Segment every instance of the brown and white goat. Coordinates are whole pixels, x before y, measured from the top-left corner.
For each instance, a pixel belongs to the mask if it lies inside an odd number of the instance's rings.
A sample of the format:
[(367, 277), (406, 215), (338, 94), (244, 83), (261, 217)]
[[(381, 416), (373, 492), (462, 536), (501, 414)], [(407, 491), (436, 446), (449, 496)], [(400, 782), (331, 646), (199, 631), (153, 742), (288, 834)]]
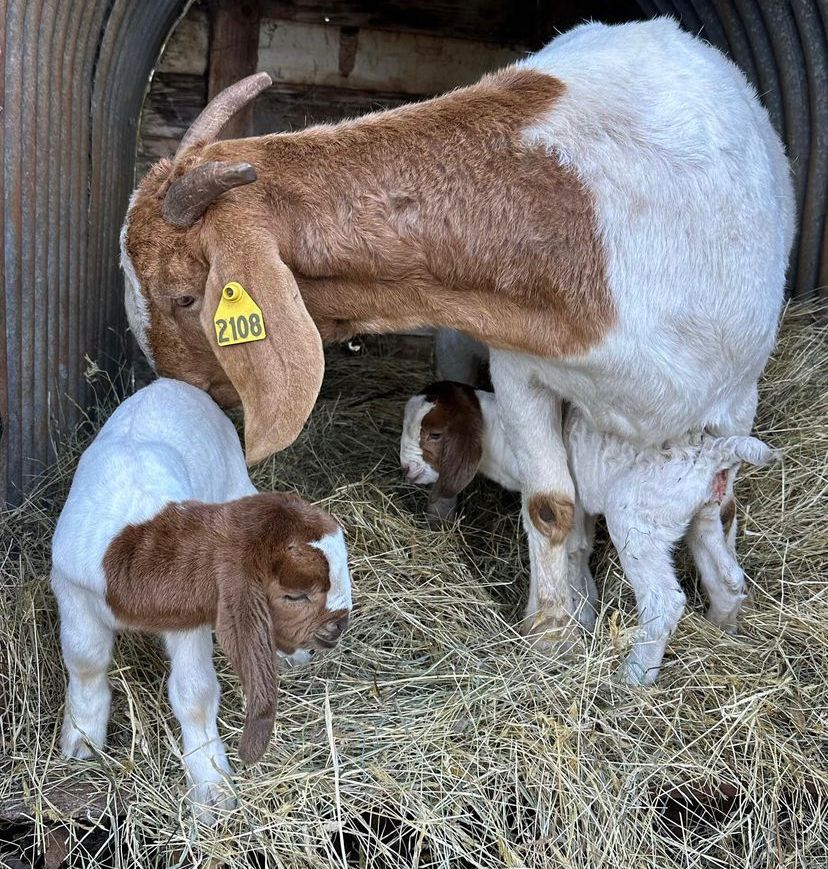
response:
[[(748, 433), (755, 413), (757, 380), (774, 343), (793, 228), (794, 197), (783, 148), (751, 86), (730, 60), (667, 18), (615, 26), (587, 23), (553, 40), (541, 51), (470, 86), (429, 101), (298, 132), (216, 142), (226, 119), (268, 85), (266, 73), (248, 78), (215, 98), (185, 136), (174, 159), (159, 161), (134, 193), (122, 232), (122, 263), (128, 279), (126, 303), (133, 331), (157, 370), (206, 389), (223, 404), (243, 403), (248, 463), (257, 461), (294, 441), (314, 404), (323, 374), (322, 343), (362, 332), (389, 332), (427, 326), (458, 329), (491, 347), (491, 377), (502, 403), (509, 403), (507, 436), (520, 466), (534, 610), (526, 615), (553, 639), (570, 631), (573, 606), (567, 584), (565, 541), (572, 525), (574, 491), (561, 434), (561, 399), (577, 404), (596, 428), (648, 446), (705, 430), (724, 435)], [(241, 284), (261, 309), (267, 331), (257, 341), (220, 347), (213, 320), (228, 282)]]
[(248, 704), (238, 753), (244, 761), (257, 761), (268, 745), (275, 716), (278, 685), (277, 657), (300, 661), (315, 650), (333, 647), (347, 625), (352, 602), (345, 539), (337, 522), (325, 512), (290, 493), (257, 494), (249, 479), (237, 434), (229, 420), (205, 393), (179, 381), (161, 379), (121, 403), (82, 456), (54, 535), (51, 584), (59, 606), (62, 650), (69, 677), (61, 745), (65, 755), (85, 759), (105, 743), (111, 693), (107, 679), (115, 633), (128, 628), (162, 634), (171, 663), (168, 698), (182, 729), (183, 761), (201, 819), (212, 819), (211, 806), (232, 807), (228, 777), (232, 773), (217, 728), (219, 688), (212, 662), (212, 628), (241, 680)]
[[(591, 630), (595, 619), (597, 591), (589, 566), (596, 515), (604, 515), (611, 538), (636, 597), (640, 625), (637, 638), (621, 672), (628, 683), (650, 683), (656, 680), (668, 639), (682, 615), (685, 601), (672, 561), (672, 551), (697, 516), (719, 510), (729, 478), (741, 461), (761, 466), (777, 459), (779, 455), (756, 438), (743, 436), (688, 438), (665, 449), (637, 447), (616, 436), (594, 431), (578, 408), (566, 408), (563, 436), (577, 493), (573, 531), (568, 540), (570, 586), (579, 621)], [(399, 459), (409, 481), (421, 485), (431, 484), (443, 497), (456, 496), (479, 473), (510, 490), (521, 491), (519, 467), (506, 439), (495, 393), (474, 389), (464, 384), (444, 381), (433, 384), (406, 402)], [(745, 595), (743, 573), (725, 538), (734, 517), (730, 511), (723, 521), (698, 521), (686, 539), (710, 601), (707, 617), (727, 631), (734, 631)]]

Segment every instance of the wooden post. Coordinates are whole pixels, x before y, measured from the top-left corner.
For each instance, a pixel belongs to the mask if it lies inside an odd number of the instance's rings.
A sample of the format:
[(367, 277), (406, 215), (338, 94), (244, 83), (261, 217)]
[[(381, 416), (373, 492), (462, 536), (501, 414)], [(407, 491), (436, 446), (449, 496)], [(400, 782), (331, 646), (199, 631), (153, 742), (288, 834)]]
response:
[[(208, 100), (231, 84), (257, 71), (259, 34), (261, 11), (259, 0), (213, 0), (210, 10), (210, 37), (208, 83)], [(253, 134), (252, 103), (239, 112), (226, 126), (222, 134), (224, 139), (245, 137)]]

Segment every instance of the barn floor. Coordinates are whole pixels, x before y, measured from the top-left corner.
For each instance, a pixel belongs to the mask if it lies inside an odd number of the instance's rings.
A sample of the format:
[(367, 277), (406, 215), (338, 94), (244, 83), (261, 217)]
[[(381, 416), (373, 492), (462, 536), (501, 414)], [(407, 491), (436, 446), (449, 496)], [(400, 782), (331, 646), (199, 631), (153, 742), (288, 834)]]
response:
[[(94, 866), (136, 866), (593, 867), (828, 866), (828, 531), (824, 512), (828, 478), (828, 331), (790, 317), (763, 387), (757, 432), (786, 453), (783, 466), (745, 472), (738, 485), (741, 553), (752, 595), (738, 637), (725, 637), (705, 621), (692, 569), (679, 555), (690, 602), (656, 687), (634, 690), (611, 680), (634, 626), (634, 605), (614, 557), (600, 537), (594, 567), (604, 603), (596, 633), (569, 663), (552, 663), (515, 634), (514, 624), (527, 585), (515, 498), (481, 482), (466, 493), (462, 518), (453, 526), (432, 530), (422, 516), (425, 494), (401, 481), (396, 456), (403, 400), (430, 377), (427, 361), (378, 355), (332, 355), (323, 395), (299, 443), (255, 469), (258, 487), (294, 489), (326, 505), (347, 526), (358, 610), (340, 650), (284, 675), (272, 748), (260, 763), (237, 774), (238, 809), (213, 829), (198, 829), (183, 802), (177, 727), (164, 696), (166, 665), (157, 642), (145, 636), (123, 636), (116, 649), (110, 741), (106, 753), (94, 761), (67, 763), (56, 750), (65, 687), (48, 578), (48, 542), (82, 442), (96, 426), (91, 420), (26, 506), (0, 517), (0, 864), (49, 865)], [(241, 688), (222, 656), (216, 655), (223, 691), (220, 727), (233, 756), (242, 724)]]

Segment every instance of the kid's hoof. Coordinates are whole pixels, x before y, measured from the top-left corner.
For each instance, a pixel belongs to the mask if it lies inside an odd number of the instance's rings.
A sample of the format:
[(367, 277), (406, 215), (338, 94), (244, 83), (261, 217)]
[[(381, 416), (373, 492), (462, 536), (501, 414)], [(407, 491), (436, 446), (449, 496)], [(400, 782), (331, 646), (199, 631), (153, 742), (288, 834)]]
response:
[(577, 622), (568, 613), (549, 612), (542, 609), (537, 612), (526, 617), (521, 627), (522, 633), (526, 638), (550, 657), (560, 657), (568, 655), (575, 647), (581, 644), (581, 637)]

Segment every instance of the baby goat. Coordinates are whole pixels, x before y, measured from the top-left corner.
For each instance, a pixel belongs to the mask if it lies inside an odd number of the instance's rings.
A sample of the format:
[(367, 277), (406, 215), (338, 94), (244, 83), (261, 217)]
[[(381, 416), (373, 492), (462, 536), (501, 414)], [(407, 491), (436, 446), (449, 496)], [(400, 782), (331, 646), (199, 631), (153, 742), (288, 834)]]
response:
[(235, 427), (205, 392), (178, 381), (162, 379), (129, 397), (112, 415), (81, 459), (53, 538), (51, 584), (59, 606), (62, 650), (69, 677), (61, 748), (66, 756), (86, 758), (105, 743), (111, 693), (107, 678), (115, 633), (126, 628), (161, 633), (171, 661), (168, 698), (182, 730), (184, 764), (201, 820), (212, 821), (208, 806), (233, 807), (234, 801), (222, 787), (231, 771), (217, 727), (219, 688), (212, 662), (212, 628), (242, 682), (248, 705), (238, 754), (245, 761), (257, 761), (268, 745), (274, 721), (278, 681), (276, 656), (307, 657), (312, 650), (333, 647), (348, 624), (352, 593), (342, 528), (326, 513), (291, 494), (257, 494), (249, 478)]
[[(667, 641), (684, 611), (685, 598), (675, 574), (670, 552), (695, 520), (687, 541), (710, 602), (706, 617), (726, 630), (733, 632), (744, 597), (744, 576), (725, 538), (733, 515), (720, 516), (719, 504), (741, 461), (762, 466), (778, 458), (778, 454), (756, 438), (746, 436), (689, 438), (666, 448), (637, 448), (617, 436), (594, 431), (580, 411), (569, 406), (564, 424), (564, 440), (577, 493), (573, 534), (567, 551), (574, 609), (587, 627), (594, 621), (595, 586), (588, 568), (594, 515), (603, 514), (623, 568), (635, 594), (640, 624), (638, 636), (623, 668), (625, 681), (651, 683), (657, 678)], [(444, 380), (432, 385), (406, 403), (399, 461), (411, 483), (433, 484), (439, 498), (457, 495), (479, 472), (510, 490), (520, 491), (520, 478), (515, 457), (507, 441), (494, 394)], [(542, 506), (535, 520), (546, 522)]]

